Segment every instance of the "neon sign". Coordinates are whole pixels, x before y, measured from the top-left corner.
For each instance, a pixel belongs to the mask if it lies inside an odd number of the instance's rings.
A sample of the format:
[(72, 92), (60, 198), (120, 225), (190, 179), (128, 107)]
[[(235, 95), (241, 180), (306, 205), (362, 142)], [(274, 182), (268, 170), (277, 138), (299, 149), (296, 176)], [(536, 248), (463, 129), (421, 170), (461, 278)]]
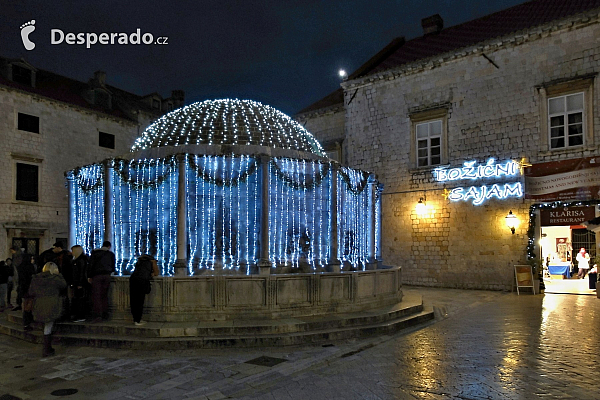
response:
[(501, 200), (510, 197), (523, 197), (522, 184), (518, 182), (511, 185), (507, 183), (502, 186), (494, 183), (491, 187), (484, 185), (480, 187), (471, 186), (467, 189), (460, 187), (451, 190), (447, 198), (452, 201), (459, 201), (461, 200), (466, 201), (472, 198), (474, 205), (480, 205), (486, 200), (495, 197)]
[[(494, 158), (490, 158), (487, 163), (478, 165), (476, 161), (464, 162), (463, 167), (453, 168), (442, 167), (436, 168), (433, 172), (434, 176), (437, 181), (442, 182), (471, 179), (472, 180), (517, 176), (520, 172), (520, 163), (511, 160), (503, 163), (497, 164)], [(521, 182), (515, 183), (508, 183), (477, 186), (463, 187), (458, 187), (453, 189), (448, 193), (447, 198), (452, 201), (467, 201), (471, 199), (474, 205), (481, 205), (485, 200), (496, 198), (501, 200), (511, 197), (523, 197), (523, 190)]]
[(433, 173), (437, 181), (441, 182), (457, 180), (469, 179), (473, 180), (492, 177), (513, 176), (518, 175), (520, 164), (511, 160), (506, 162), (503, 164), (496, 164), (494, 158), (490, 158), (485, 165), (476, 165), (476, 161), (465, 162), (463, 167), (446, 169), (446, 167), (436, 168)]

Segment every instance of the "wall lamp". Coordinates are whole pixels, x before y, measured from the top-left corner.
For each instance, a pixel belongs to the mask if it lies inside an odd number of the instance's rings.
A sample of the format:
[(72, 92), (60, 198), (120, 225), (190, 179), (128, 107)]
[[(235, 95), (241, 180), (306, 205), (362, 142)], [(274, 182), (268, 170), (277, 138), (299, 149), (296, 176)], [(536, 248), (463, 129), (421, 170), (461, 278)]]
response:
[(512, 234), (516, 233), (515, 232), (515, 228), (518, 226), (519, 222), (518, 218), (512, 213), (511, 209), (505, 219), (507, 227), (511, 230)]
[(425, 214), (426, 210), (426, 205), (423, 197), (421, 197), (418, 202), (416, 206), (416, 211), (418, 215), (422, 215)]

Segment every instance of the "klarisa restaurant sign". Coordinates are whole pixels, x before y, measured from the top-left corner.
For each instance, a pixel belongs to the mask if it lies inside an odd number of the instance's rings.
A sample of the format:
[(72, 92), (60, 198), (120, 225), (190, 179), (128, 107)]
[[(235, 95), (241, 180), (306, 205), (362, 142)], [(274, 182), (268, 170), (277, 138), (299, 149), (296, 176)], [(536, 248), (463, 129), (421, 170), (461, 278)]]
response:
[(582, 201), (596, 199), (600, 198), (600, 157), (590, 157), (570, 160), (557, 161), (534, 164), (525, 170), (525, 198), (540, 201), (573, 201), (580, 200)]
[(567, 226), (580, 225), (585, 222), (595, 218), (595, 206), (578, 206), (576, 207), (561, 207), (554, 209), (540, 209), (540, 220), (541, 226)]

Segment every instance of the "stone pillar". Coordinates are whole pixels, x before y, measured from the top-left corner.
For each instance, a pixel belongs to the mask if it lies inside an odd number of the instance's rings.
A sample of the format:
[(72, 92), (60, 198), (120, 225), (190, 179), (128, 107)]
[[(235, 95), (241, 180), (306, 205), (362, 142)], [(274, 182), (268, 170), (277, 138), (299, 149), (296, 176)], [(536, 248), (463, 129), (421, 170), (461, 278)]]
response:
[(269, 156), (263, 155), (261, 158), (261, 202), (260, 251), (260, 257), (258, 262), (259, 274), (262, 275), (269, 275), (272, 266), (269, 257), (269, 241), (270, 223), (269, 219), (270, 211), (270, 181), (269, 164), (271, 160)]
[(175, 276), (186, 276), (188, 271), (187, 258), (187, 214), (186, 191), (186, 163), (185, 161), (186, 155), (181, 154), (177, 156), (178, 170), (178, 181), (177, 204), (177, 230), (176, 234), (177, 248), (177, 260), (174, 265)]
[(108, 241), (112, 244), (112, 248), (115, 249), (114, 240), (114, 224), (113, 211), (114, 207), (113, 184), (114, 165), (110, 162), (107, 162), (104, 166), (104, 241)]
[(368, 194), (368, 239), (368, 264), (374, 265), (376, 263), (375, 252), (375, 220), (376, 216), (375, 209), (375, 196), (376, 184), (377, 182), (374, 175), (372, 173), (368, 178), (367, 186)]
[(68, 224), (69, 232), (67, 248), (69, 248), (77, 244), (76, 241), (76, 226), (75, 203), (76, 188), (75, 185), (75, 179), (72, 173), (67, 174), (68, 188)]
[(340, 272), (341, 266), (338, 257), (338, 223), (337, 190), (338, 164), (332, 162), (331, 169), (330, 203), (329, 210), (330, 208), (330, 218), (331, 224), (329, 255), (328, 268), (330, 272)]

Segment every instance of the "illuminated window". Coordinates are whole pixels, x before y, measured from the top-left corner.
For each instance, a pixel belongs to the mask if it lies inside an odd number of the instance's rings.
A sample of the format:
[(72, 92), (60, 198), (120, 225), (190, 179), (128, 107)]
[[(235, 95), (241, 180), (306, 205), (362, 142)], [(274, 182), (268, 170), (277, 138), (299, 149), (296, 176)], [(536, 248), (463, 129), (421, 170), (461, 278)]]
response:
[(559, 149), (571, 147), (580, 146), (584, 144), (584, 93), (577, 93), (568, 95), (551, 98), (548, 99), (548, 116), (550, 140), (550, 149)]
[(442, 121), (438, 120), (415, 124), (416, 144), (417, 166), (421, 167), (441, 164), (441, 153), (442, 131)]

